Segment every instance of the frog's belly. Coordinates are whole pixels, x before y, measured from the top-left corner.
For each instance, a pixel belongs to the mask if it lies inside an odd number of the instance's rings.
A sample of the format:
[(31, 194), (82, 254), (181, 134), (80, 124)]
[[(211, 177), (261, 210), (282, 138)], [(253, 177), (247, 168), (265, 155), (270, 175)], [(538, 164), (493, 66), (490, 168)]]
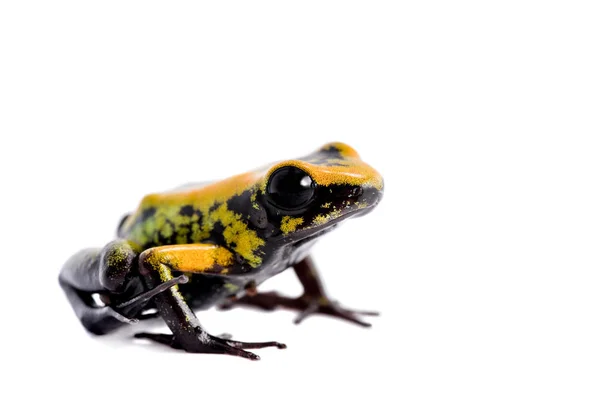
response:
[(190, 307), (194, 309), (203, 310), (222, 303), (233, 296), (239, 297), (243, 295), (248, 284), (252, 283), (258, 285), (274, 275), (284, 270), (285, 266), (278, 268), (271, 267), (262, 269), (254, 273), (250, 273), (242, 275), (221, 276), (200, 274), (192, 275), (190, 281), (184, 285), (179, 286), (181, 292)]
[(217, 276), (196, 274), (198, 275), (192, 275), (191, 279), (188, 283), (179, 286), (181, 292), (190, 307), (194, 309), (204, 310), (222, 302), (226, 299), (234, 294), (238, 291), (243, 289), (243, 287), (240, 288), (239, 282), (233, 283), (228, 278)]
[(315, 241), (313, 240), (306, 240), (306, 241), (283, 248), (276, 252), (269, 261), (250, 273), (238, 275), (225, 275), (221, 276), (215, 275), (195, 274), (191, 276), (190, 282), (179, 286), (181, 292), (190, 307), (194, 309), (203, 310), (222, 303), (229, 298), (237, 295), (238, 297), (244, 294), (246, 285), (252, 282), (258, 285), (304, 259), (308, 254)]

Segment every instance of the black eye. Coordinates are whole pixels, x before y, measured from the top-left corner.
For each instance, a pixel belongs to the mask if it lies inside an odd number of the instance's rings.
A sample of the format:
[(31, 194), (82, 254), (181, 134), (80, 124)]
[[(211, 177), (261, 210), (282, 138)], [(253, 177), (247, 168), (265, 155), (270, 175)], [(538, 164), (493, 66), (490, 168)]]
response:
[(310, 202), (315, 192), (315, 185), (309, 174), (298, 168), (289, 166), (278, 169), (271, 175), (267, 187), (267, 193), (271, 200), (278, 206), (285, 209), (296, 209)]

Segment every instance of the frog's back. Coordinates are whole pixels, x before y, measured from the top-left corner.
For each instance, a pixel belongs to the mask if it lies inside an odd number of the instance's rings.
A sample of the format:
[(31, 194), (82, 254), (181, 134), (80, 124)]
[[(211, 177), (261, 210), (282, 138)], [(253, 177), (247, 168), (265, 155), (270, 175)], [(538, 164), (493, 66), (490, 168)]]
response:
[(224, 239), (222, 233), (224, 227), (239, 215), (239, 211), (235, 212), (228, 207), (231, 200), (240, 196), (250, 196), (256, 186), (256, 174), (251, 172), (219, 181), (188, 184), (177, 188), (160, 193), (151, 194), (144, 197), (136, 211), (126, 218), (119, 230), (119, 236), (135, 243), (144, 248), (148, 248), (162, 245), (210, 242), (221, 244)]

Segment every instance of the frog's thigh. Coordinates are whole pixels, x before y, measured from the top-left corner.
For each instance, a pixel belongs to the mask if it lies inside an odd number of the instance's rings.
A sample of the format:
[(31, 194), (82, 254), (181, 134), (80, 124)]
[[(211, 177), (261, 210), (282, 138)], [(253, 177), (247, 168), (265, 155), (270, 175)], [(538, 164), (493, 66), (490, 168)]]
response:
[[(192, 273), (215, 273), (226, 274), (234, 259), (233, 254), (225, 248), (214, 244), (185, 244), (181, 245), (170, 245), (158, 247), (147, 250), (142, 253), (141, 258), (142, 263), (161, 269), (159, 266), (166, 266), (173, 270)], [(163, 281), (167, 277), (161, 277)]]
[(101, 249), (90, 249), (81, 251), (70, 258), (63, 267), (59, 275), (59, 283), (77, 316), (80, 320), (83, 326), (89, 331), (95, 334), (105, 334), (123, 325), (124, 321), (119, 319), (108, 307), (97, 307), (93, 305), (92, 294), (100, 292), (105, 290), (99, 278), (99, 274), (101, 259)]
[(79, 291), (84, 292), (96, 293), (105, 289), (99, 279), (99, 270), (102, 249), (94, 248), (80, 251), (68, 259), (61, 270), (59, 276), (59, 282), (63, 285), (67, 285)]

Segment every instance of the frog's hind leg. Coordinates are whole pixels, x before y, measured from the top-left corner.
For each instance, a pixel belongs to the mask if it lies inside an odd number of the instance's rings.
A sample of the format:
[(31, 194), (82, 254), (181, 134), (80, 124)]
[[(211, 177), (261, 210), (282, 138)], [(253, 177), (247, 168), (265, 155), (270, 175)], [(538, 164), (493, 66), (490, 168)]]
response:
[(92, 294), (108, 292), (106, 288), (100, 283), (100, 271), (101, 249), (87, 249), (79, 252), (70, 258), (61, 270), (59, 277), (59, 283), (66, 295), (76, 315), (87, 330), (92, 333), (99, 335), (105, 334), (116, 329), (132, 320), (118, 313), (110, 307), (97, 305)]
[[(59, 282), (66, 294), (77, 316), (88, 331), (97, 334), (104, 334), (118, 328), (123, 324), (134, 322), (138, 319), (145, 319), (156, 315), (142, 314), (150, 300), (157, 294), (188, 279), (184, 276), (164, 283), (145, 292), (137, 270), (139, 251), (135, 245), (125, 240), (119, 239), (108, 244), (102, 249), (90, 249), (81, 251), (69, 259), (61, 271), (59, 277)], [(97, 304), (93, 296), (97, 293), (105, 304)]]

